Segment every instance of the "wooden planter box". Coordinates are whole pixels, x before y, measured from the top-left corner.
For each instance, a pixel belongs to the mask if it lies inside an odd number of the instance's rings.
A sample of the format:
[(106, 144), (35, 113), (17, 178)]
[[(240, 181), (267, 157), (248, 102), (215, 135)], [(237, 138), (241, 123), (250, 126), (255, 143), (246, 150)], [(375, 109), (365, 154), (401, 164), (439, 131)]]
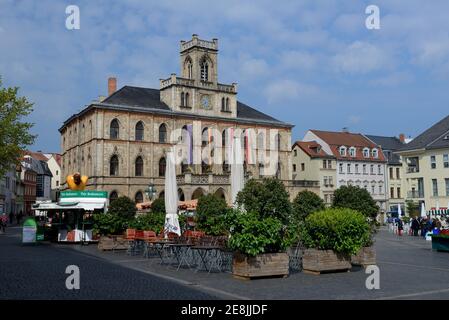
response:
[(328, 250), (306, 249), (303, 256), (303, 272), (307, 273), (318, 274), (325, 272), (336, 271), (349, 271), (351, 268), (351, 259), (349, 255), (343, 254), (337, 254), (332, 250)]
[(272, 253), (260, 254), (254, 257), (253, 257), (238, 253), (234, 253), (233, 258), (233, 276), (237, 278), (248, 279), (263, 277), (278, 276), (287, 277), (289, 273), (289, 256), (285, 253)]
[(432, 250), (449, 252), (449, 238), (448, 236), (432, 235)]
[(364, 267), (368, 266), (369, 265), (375, 265), (376, 263), (376, 252), (373, 246), (369, 247), (365, 247), (361, 248), (359, 252), (355, 255), (351, 255), (351, 263), (355, 265), (360, 265)]
[(114, 247), (114, 239), (111, 237), (105, 236), (101, 236), (98, 243), (98, 249), (101, 250), (112, 250)]

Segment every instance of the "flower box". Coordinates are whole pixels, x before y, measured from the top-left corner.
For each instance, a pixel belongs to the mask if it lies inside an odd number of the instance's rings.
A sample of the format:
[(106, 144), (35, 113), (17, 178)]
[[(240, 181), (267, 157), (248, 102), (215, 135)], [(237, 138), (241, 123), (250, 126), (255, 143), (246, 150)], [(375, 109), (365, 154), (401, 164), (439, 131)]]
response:
[(306, 249), (304, 253), (303, 260), (303, 272), (307, 273), (318, 274), (325, 272), (340, 271), (348, 271), (352, 268), (350, 255), (337, 253), (331, 250)]
[(360, 265), (364, 267), (368, 266), (369, 265), (375, 265), (376, 263), (376, 252), (373, 246), (369, 247), (365, 247), (361, 248), (357, 254), (351, 256), (351, 263), (354, 265)]
[(280, 276), (287, 277), (289, 273), (289, 256), (285, 253), (267, 253), (251, 256), (239, 253), (234, 253), (233, 258), (233, 276), (238, 278), (249, 279), (261, 277)]

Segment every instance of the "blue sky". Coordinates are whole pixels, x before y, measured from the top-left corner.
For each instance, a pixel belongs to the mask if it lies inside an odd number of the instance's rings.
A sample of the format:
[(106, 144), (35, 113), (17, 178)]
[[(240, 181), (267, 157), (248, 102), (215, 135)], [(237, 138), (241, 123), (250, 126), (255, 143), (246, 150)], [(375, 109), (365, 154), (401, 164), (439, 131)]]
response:
[[(264, 1), (201, 1), (197, 0), (147, 1), (56, 1), (52, 0), (28, 1), (0, 0), (0, 72), (5, 86), (20, 86), (20, 93), (36, 104), (30, 120), (36, 124), (33, 130), (39, 136), (32, 150), (60, 152), (59, 128), (64, 120), (107, 91), (107, 78), (112, 75), (118, 77), (118, 87), (129, 85), (159, 88), (159, 78), (167, 78), (173, 72), (179, 73), (179, 40), (189, 40), (194, 32), (204, 39), (219, 38), (219, 81), (223, 83), (238, 82), (239, 100), (284, 121), (294, 124), (292, 140), (301, 139), (307, 129), (336, 130), (346, 127), (353, 132), (382, 135), (416, 135), (449, 114), (449, 1), (362, 1), (358, 0), (334, 1)], [(67, 30), (65, 7), (72, 4), (80, 6), (81, 30)], [(380, 8), (380, 30), (368, 30), (365, 26), (365, 9), (370, 3)]]

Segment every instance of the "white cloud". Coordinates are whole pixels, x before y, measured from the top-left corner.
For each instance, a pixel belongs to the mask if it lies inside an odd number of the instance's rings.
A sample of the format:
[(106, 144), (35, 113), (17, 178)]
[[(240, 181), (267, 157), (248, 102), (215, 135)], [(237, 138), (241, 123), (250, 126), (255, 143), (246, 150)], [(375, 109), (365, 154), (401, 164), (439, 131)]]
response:
[(411, 83), (414, 79), (413, 75), (408, 72), (393, 72), (395, 73), (388, 74), (382, 77), (377, 78), (372, 80), (371, 84), (378, 86), (377, 85), (381, 86), (390, 87), (398, 86)]
[(348, 118), (349, 125), (350, 124), (359, 124), (361, 120), (361, 117), (357, 115), (350, 115)]
[(391, 58), (384, 49), (366, 42), (356, 41), (345, 48), (340, 52), (336, 54), (333, 58), (334, 65), (338, 71), (340, 71), (351, 74), (364, 74), (383, 69), (389, 67), (391, 64)]
[(319, 91), (317, 87), (307, 84), (296, 81), (285, 79), (287, 80), (280, 80), (274, 81), (267, 85), (265, 92), (267, 98), (269, 103), (293, 102), (298, 100), (303, 97), (315, 94)]
[(286, 51), (281, 54), (280, 59), (280, 64), (283, 68), (292, 70), (301, 69), (312, 69), (316, 67), (318, 63), (318, 56), (304, 51)]

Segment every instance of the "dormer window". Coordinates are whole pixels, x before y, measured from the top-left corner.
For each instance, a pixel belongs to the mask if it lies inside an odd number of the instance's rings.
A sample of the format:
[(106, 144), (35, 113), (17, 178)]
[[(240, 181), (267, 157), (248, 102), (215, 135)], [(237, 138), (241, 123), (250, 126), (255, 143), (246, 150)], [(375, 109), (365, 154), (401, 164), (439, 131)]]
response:
[(374, 158), (378, 158), (378, 150), (377, 149), (373, 149), (372, 152), (372, 157)]
[(349, 150), (349, 155), (352, 157), (356, 157), (356, 149), (355, 147), (351, 147)]
[(346, 152), (347, 148), (345, 146), (341, 146), (339, 149), (339, 152), (340, 156), (346, 156)]
[(364, 148), (363, 151), (363, 157), (365, 158), (369, 158), (369, 152), (370, 154), (369, 148)]

